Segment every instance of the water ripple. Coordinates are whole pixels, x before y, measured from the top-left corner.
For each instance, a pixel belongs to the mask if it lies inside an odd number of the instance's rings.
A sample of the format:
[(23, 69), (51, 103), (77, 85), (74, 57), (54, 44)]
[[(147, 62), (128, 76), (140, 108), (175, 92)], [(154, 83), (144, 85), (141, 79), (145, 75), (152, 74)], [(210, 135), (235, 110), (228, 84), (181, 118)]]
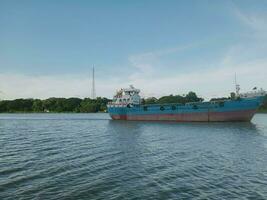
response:
[(0, 119), (0, 199), (156, 199), (265, 199), (267, 195), (267, 115), (257, 115), (251, 123), (162, 123), (111, 121), (107, 114), (24, 114), (20, 115), (12, 114), (1, 114)]

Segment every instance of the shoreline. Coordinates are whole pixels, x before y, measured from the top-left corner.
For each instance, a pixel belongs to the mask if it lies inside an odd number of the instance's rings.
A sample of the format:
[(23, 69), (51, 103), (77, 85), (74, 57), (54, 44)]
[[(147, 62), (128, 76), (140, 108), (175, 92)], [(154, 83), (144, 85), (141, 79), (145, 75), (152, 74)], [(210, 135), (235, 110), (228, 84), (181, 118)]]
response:
[(108, 112), (86, 112), (88, 113), (82, 112), (1, 112), (0, 114), (102, 114), (107, 113), (108, 115)]
[[(108, 112), (0, 112), (0, 114), (108, 114)], [(267, 114), (267, 111), (258, 111), (254, 114)]]

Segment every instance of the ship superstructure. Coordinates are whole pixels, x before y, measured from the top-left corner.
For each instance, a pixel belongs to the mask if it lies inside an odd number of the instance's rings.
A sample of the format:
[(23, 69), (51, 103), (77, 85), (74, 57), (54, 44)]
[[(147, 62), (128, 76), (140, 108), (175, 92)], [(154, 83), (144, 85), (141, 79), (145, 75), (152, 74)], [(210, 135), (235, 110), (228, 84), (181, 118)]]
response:
[(109, 104), (110, 106), (121, 107), (131, 106), (136, 105), (140, 105), (141, 103), (141, 98), (139, 94), (141, 90), (134, 88), (131, 84), (129, 88), (119, 89), (121, 90), (117, 91), (113, 98), (113, 100), (111, 104)]

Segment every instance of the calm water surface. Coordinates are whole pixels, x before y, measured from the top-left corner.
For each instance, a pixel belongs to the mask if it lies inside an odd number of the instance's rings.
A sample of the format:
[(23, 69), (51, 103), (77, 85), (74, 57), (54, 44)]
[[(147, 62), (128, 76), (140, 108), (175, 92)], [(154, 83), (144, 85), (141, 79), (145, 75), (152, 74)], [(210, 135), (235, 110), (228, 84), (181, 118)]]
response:
[(156, 199), (267, 199), (267, 115), (263, 114), (256, 115), (251, 123), (167, 123), (112, 121), (107, 114), (0, 114), (0, 199)]

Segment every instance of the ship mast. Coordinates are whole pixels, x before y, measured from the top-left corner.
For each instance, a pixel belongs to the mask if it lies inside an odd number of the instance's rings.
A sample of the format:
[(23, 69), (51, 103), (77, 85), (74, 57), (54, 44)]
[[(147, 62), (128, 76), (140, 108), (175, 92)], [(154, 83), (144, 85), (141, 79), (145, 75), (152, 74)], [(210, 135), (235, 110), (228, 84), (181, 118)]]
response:
[(237, 84), (236, 72), (235, 75), (235, 83), (236, 95), (239, 96), (240, 86), (241, 85)]

